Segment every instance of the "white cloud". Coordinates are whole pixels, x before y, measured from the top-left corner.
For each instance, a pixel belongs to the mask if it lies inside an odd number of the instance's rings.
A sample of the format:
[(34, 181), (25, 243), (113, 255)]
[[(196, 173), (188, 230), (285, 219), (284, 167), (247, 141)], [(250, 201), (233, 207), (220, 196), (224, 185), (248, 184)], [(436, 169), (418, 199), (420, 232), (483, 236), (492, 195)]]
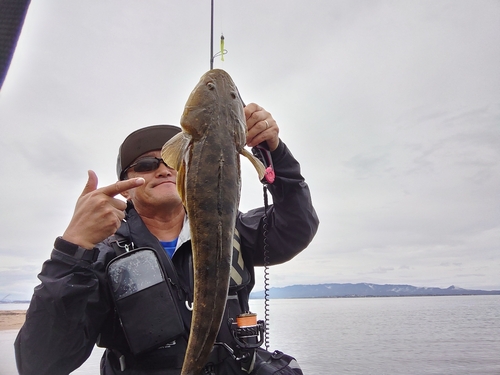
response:
[[(216, 1), (215, 38), (223, 31), (229, 53), (214, 65), (231, 73), (245, 101), (261, 103), (277, 119), (283, 139), (301, 163), (303, 173), (311, 189), (321, 222), (319, 231), (311, 246), (294, 260), (271, 270), (276, 286), (304, 283), (339, 282), (407, 283), (419, 286), (448, 286), (500, 288), (498, 253), (500, 219), (498, 190), (500, 175), (500, 47), (498, 40), (500, 5), (497, 1), (482, 1), (481, 6), (466, 0), (431, 2), (399, 1), (315, 1), (290, 5), (285, 1), (228, 2)], [(0, 253), (3, 280), (7, 281), (1, 292), (33, 289), (42, 261), (48, 257), (54, 237), (63, 232), (91, 168), (97, 172), (101, 186), (114, 183), (116, 154), (122, 138), (139, 127), (159, 123), (178, 123), (187, 96), (209, 65), (209, 4), (204, 0), (182, 3), (150, 1), (147, 7), (134, 1), (88, 1), (81, 3), (48, 0), (31, 4), (12, 64), (0, 95), (1, 163), (2, 246)], [(242, 210), (262, 204), (262, 189), (244, 160)]]

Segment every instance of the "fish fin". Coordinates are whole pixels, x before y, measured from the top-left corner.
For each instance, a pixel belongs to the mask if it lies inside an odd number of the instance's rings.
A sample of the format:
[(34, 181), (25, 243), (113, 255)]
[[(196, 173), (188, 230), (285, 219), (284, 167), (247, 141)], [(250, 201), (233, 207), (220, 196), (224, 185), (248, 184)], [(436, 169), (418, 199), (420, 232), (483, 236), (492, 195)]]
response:
[(184, 206), (185, 208), (186, 206), (186, 191), (185, 186), (186, 186), (185, 182), (186, 172), (186, 165), (183, 161), (180, 166), (178, 170), (177, 176), (176, 187), (177, 185), (177, 190)]
[(261, 180), (264, 178), (266, 170), (265, 167), (260, 160), (247, 150), (243, 148), (240, 153), (244, 156), (248, 158), (253, 165), (257, 171), (259, 176), (259, 180)]
[(185, 153), (190, 141), (190, 136), (186, 135), (186, 133), (182, 132), (177, 134), (164, 144), (161, 151), (161, 156), (165, 163), (170, 167), (178, 171), (180, 169)]

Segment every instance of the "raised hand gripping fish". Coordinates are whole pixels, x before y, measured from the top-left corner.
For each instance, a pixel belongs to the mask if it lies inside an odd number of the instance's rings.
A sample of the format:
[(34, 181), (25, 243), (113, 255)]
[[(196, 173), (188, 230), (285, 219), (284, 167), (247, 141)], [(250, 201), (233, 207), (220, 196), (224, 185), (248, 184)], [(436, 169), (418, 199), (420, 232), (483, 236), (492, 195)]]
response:
[(194, 291), (193, 312), (189, 340), (181, 375), (198, 375), (206, 364), (221, 324), (227, 297), (230, 275), (234, 228), (239, 205), (241, 185), (239, 154), (246, 156), (257, 169), (260, 179), (264, 178), (265, 169), (261, 162), (245, 149), (246, 135), (247, 131), (243, 105), (237, 89), (229, 74), (222, 70), (214, 69), (204, 74), (188, 98), (181, 120), (182, 131), (165, 144), (162, 149), (162, 157), (166, 164), (177, 170), (177, 188), (189, 217), (193, 256), (194, 280)]

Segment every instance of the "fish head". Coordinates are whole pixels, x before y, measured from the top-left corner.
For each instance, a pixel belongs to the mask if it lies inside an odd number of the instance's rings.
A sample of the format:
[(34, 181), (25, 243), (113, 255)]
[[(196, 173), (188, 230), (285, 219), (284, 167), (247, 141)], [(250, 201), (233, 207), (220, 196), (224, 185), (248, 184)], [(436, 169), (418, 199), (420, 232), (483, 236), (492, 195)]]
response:
[(243, 147), (245, 143), (247, 130), (244, 109), (244, 105), (237, 88), (230, 75), (222, 69), (212, 69), (204, 74), (196, 86), (191, 93), (186, 103), (181, 119), (181, 125), (184, 131), (190, 135), (195, 139), (201, 138), (217, 118), (224, 119), (229, 119), (227, 125), (230, 131), (233, 131), (238, 144)]

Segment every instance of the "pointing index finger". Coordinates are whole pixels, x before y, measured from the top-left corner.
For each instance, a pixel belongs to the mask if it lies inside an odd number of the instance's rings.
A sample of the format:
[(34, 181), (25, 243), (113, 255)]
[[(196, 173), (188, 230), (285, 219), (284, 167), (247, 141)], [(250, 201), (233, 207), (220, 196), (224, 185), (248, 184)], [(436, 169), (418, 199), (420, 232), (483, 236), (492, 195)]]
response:
[(101, 192), (111, 197), (113, 197), (130, 189), (137, 187), (141, 185), (145, 182), (144, 178), (140, 177), (136, 178), (133, 178), (116, 182), (115, 184), (111, 185), (101, 188)]

